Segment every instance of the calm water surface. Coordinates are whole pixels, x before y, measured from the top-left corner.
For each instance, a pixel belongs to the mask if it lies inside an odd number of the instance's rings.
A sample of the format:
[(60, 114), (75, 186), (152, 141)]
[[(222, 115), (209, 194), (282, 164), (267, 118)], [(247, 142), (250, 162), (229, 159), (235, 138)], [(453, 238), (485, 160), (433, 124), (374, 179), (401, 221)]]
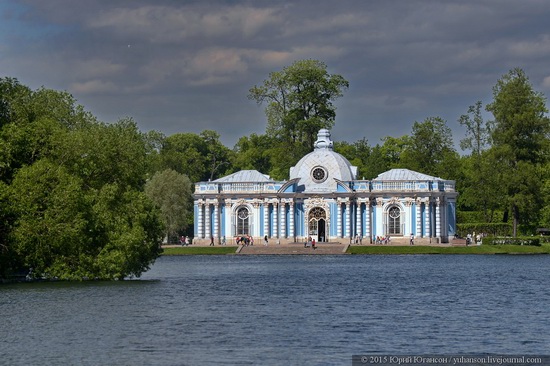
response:
[(548, 354), (550, 349), (549, 282), (550, 256), (205, 256), (161, 257), (140, 280), (113, 282), (17, 284), (0, 286), (0, 365), (204, 365), (209, 364), (232, 365), (351, 365), (351, 354), (375, 353), (420, 354)]

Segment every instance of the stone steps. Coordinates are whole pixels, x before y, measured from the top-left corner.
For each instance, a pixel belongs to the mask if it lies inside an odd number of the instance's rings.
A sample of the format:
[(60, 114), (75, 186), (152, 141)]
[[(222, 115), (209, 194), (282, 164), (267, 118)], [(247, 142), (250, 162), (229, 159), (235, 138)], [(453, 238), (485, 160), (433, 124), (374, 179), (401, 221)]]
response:
[(241, 255), (295, 255), (299, 254), (304, 255), (340, 255), (345, 253), (347, 246), (343, 244), (331, 244), (325, 243), (317, 244), (315, 249), (310, 247), (306, 248), (301, 244), (295, 243), (297, 244), (277, 245), (275, 244), (266, 246), (262, 245), (244, 246), (236, 252)]

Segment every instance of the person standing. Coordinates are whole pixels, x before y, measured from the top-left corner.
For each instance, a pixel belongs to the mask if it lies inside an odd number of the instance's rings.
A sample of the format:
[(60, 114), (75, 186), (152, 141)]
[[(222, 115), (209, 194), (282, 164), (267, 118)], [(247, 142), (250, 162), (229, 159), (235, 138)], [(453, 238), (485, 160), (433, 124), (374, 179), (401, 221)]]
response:
[(210, 242), (209, 246), (214, 246), (214, 237), (212, 236), (211, 235)]
[(410, 241), (410, 245), (414, 245), (414, 236), (411, 232)]
[(268, 244), (268, 237), (266, 234), (264, 237), (264, 246), (267, 246)]
[(312, 240), (312, 247), (315, 251), (316, 247), (316, 243), (314, 237)]

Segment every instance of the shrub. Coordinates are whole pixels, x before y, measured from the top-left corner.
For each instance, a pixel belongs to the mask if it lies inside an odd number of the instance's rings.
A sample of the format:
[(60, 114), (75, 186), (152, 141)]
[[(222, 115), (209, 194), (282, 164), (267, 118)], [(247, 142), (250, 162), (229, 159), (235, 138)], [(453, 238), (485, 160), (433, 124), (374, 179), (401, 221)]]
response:
[(500, 237), (494, 236), (496, 237), (489, 237), (483, 238), (483, 244), (488, 245), (520, 245), (537, 246), (541, 246), (541, 242), (539, 237)]
[(483, 233), (487, 234), (491, 236), (510, 236), (512, 233), (512, 228), (511, 224), (507, 223), (465, 223), (463, 224), (457, 224), (457, 232), (461, 237), (465, 237), (473, 232), (478, 233)]

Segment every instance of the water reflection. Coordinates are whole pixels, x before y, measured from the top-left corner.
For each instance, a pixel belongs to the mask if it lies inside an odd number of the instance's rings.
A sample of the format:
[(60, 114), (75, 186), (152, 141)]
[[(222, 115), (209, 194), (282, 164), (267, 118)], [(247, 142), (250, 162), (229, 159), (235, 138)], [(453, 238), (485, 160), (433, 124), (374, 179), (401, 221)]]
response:
[(176, 364), (258, 364), (259, 360), (269, 364), (351, 364), (351, 354), (366, 353), (464, 354), (481, 353), (522, 353), (541, 354), (550, 347), (550, 325), (545, 308), (550, 299), (546, 279), (550, 263), (550, 256), (190, 256), (180, 257), (162, 257), (141, 280), (114, 282), (16, 284), (0, 286), (0, 334), (7, 334), (0, 343), (0, 363), (15, 364), (117, 364), (121, 365)]

